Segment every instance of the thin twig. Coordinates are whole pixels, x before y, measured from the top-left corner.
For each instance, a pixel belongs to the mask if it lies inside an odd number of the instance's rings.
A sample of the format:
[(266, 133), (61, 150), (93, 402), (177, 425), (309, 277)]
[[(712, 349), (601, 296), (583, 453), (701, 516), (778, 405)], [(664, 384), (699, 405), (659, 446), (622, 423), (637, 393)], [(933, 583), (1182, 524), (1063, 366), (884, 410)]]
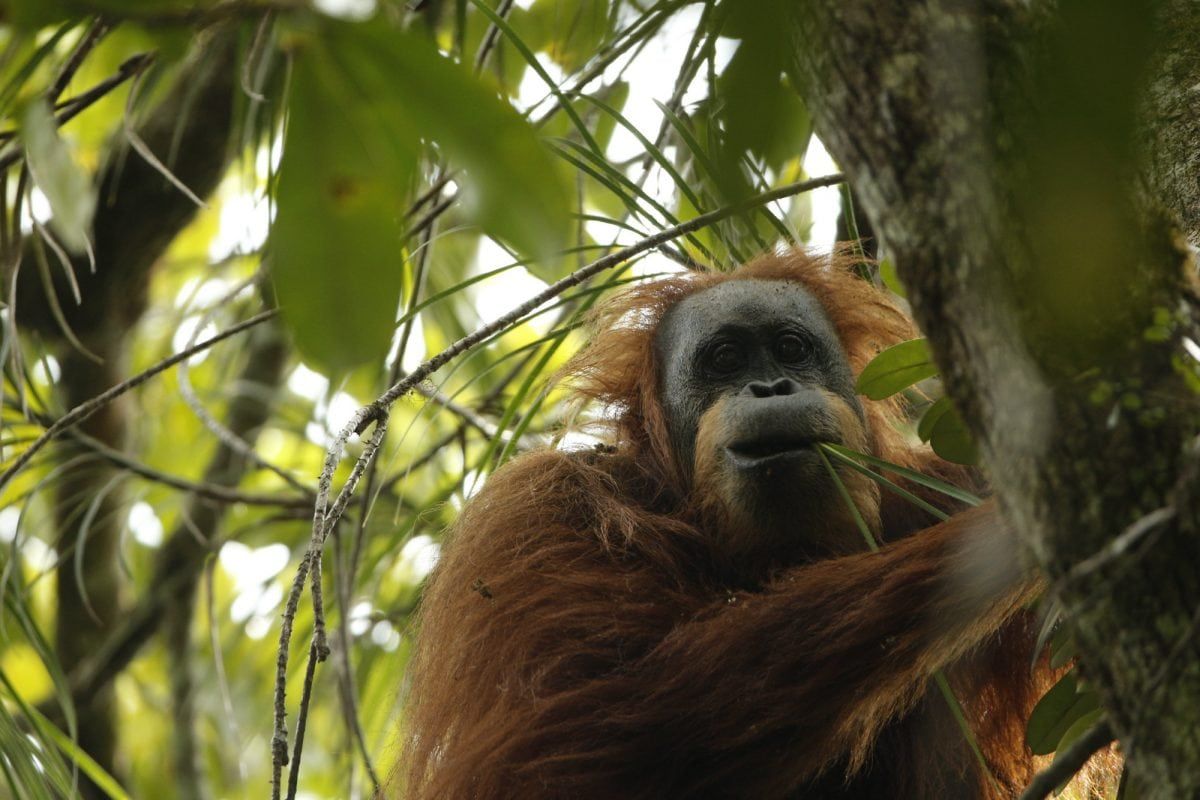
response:
[(1076, 582), (1090, 575), (1123, 556), (1132, 548), (1138, 545), (1148, 534), (1161, 533), (1163, 526), (1177, 516), (1177, 511), (1172, 504), (1154, 510), (1141, 517), (1112, 539), (1098, 552), (1074, 565), (1063, 578), (1057, 582), (1054, 593), (1059, 596), (1067, 584)]
[[(512, 438), (512, 434), (507, 431), (501, 431), (496, 423), (486, 418), (481, 414), (455, 400), (441, 391), (422, 382), (414, 387), (414, 391), (431, 401), (461, 418), (466, 425), (482, 433), (486, 439), (490, 439), (499, 435), (503, 443), (507, 444)], [(533, 446), (535, 442), (526, 442), (521, 446)]]
[(53, 106), (61, 94), (66, 88), (86, 58), (99, 41), (107, 34), (112, 27), (108, 21), (102, 18), (95, 18), (65, 62), (55, 80), (46, 92), (46, 99)]
[(267, 11), (259, 22), (257, 26), (249, 48), (244, 58), (243, 67), (240, 78), (242, 90), (252, 102), (265, 102), (266, 97), (254, 88), (251, 81), (255, 66), (263, 55), (266, 45), (267, 34), (274, 19), (274, 11)]
[(310, 645), (302, 691), (300, 709), (298, 713), (297, 734), (289, 773), (286, 800), (294, 800), (297, 789), (304, 737), (315, 677), (315, 671), (316, 665), (319, 660), (315, 642)]
[(360, 410), (331, 445), (319, 483), (314, 509), (313, 531), (308, 549), (294, 580), (285, 609), (277, 658), (274, 711), (274, 733), (272, 739), (272, 800), (279, 800), (283, 766), (288, 764), (286, 721), (286, 674), (289, 648), (294, 618), (307, 576), (311, 571), (313, 592), (314, 628), (312, 647), (318, 661), (325, 661), (329, 652), (324, 626), (320, 563), (321, 551), (331, 529), (340, 519), (360, 478), (378, 450), (386, 433), (387, 414), (376, 419), (376, 428), (331, 508), (327, 505), (334, 471), (351, 433), (356, 430), (361, 417), (368, 409)]
[[(478, 48), (474, 62), (474, 72), (478, 75), (499, 38), (500, 30), (498, 24), (492, 23), (488, 28)], [(501, 0), (494, 13), (503, 20), (509, 13), (514, 4), (514, 0)]]
[(410, 206), (404, 215), (406, 220), (412, 217), (427, 204), (435, 199), (440, 198), (442, 190), (452, 181), (455, 174), (453, 171), (447, 171), (440, 175), (427, 190), (418, 197)]
[[(326, 625), (323, 610), (322, 569), (321, 555), (325, 540), (334, 526), (339, 522), (358, 482), (378, 451), (386, 435), (388, 416), (384, 414), (376, 419), (373, 435), (368, 440), (342, 488), (319, 528), (315, 524), (310, 546), (314, 553), (311, 569), (314, 618), (314, 639), (319, 660), (324, 661), (328, 656), (330, 651), (327, 641)], [(335, 448), (339, 461), (346, 442), (342, 440), (340, 448)], [(319, 485), (317, 503), (320, 504), (322, 489)], [(329, 484), (333, 481), (331, 470)], [(328, 491), (328, 484), (323, 491)]]
[(307, 579), (311, 560), (311, 553), (307, 550), (296, 572), (282, 617), (277, 656), (273, 716), (273, 735), (271, 741), (273, 771), (271, 800), (280, 800), (281, 792), (282, 768), (289, 762), (286, 720), (286, 688), (288, 653), (294, 621), (303, 589)]
[(211, 347), (221, 341), (258, 325), (276, 315), (276, 310), (264, 311), (162, 361), (75, 407), (57, 420), (27, 448), (22, 452), (0, 476), (0, 489), (4, 488), (38, 451), (67, 429), (83, 421), (118, 397), (139, 386), (160, 373), (188, 358)]
[(1059, 752), (1048, 767), (1035, 775), (1030, 784), (1020, 796), (1019, 800), (1044, 800), (1060, 786), (1068, 781), (1081, 770), (1091, 757), (1114, 740), (1114, 735), (1107, 721), (1101, 721), (1069, 745), (1066, 749)]
[[(60, 127), (110, 93), (119, 86), (142, 73), (154, 60), (154, 53), (140, 53), (128, 58), (119, 67), (116, 73), (82, 94), (73, 97), (59, 105), (59, 112), (55, 117), (56, 126)], [(0, 157), (0, 171), (4, 170), (24, 157), (24, 150), (18, 146), (7, 150)], [(0, 141), (6, 141), (14, 138), (18, 132), (14, 130), (0, 132)]]
[(602, 258), (564, 277), (513, 310), (457, 341), (448, 348), (421, 365), (368, 406), (358, 428), (353, 432), (360, 433), (397, 399), (451, 360), (511, 325), (566, 290), (661, 244), (767, 203), (815, 189), (838, 184), (844, 181), (844, 176), (837, 172), (831, 175), (791, 184), (763, 193), (740, 203), (700, 215), (690, 220), (671, 227)]
[[(295, 616), (307, 577), (312, 573), (314, 594), (314, 643), (319, 661), (328, 655), (320, 595), (320, 562), (323, 545), (330, 531), (338, 522), (361, 475), (376, 453), (393, 403), (448, 362), (518, 322), (543, 304), (596, 275), (673, 239), (767, 203), (844, 181), (844, 175), (832, 174), (768, 191), (740, 203), (713, 211), (667, 229), (599, 259), (561, 279), (516, 308), (459, 340), (415, 369), (371, 403), (361, 408), (343, 428), (329, 448), (318, 484), (309, 549), (298, 567), (282, 616), (276, 671), (273, 735), (271, 741), (273, 767), (271, 800), (279, 800), (282, 786), (282, 768), (288, 764), (288, 739), (286, 727), (286, 686), (288, 655)], [(331, 508), (328, 499), (334, 473), (350, 436), (363, 433), (373, 423), (377, 427)]]
[(72, 96), (57, 106), (59, 113), (56, 119), (60, 126), (70, 120), (124, 83), (142, 74), (156, 59), (156, 54), (152, 52), (143, 52), (130, 56), (118, 66), (117, 72), (79, 95)]
[[(189, 366), (186, 360), (179, 365), (178, 378), (178, 389), (185, 402), (207, 430), (228, 448), (251, 464), (274, 473), (286, 483), (301, 492), (311, 492), (306, 486), (285, 470), (259, 455), (246, 441), (209, 413), (197, 395), (191, 383)], [(195, 324), (184, 347), (193, 346), (201, 331), (213, 320), (219, 310), (227, 307), (237, 295), (260, 279), (259, 275), (255, 274), (235, 286), (208, 309)]]
[(297, 510), (311, 508), (315, 492), (312, 488), (301, 485), (299, 495), (268, 494), (242, 491), (219, 485), (191, 480), (158, 470), (108, 446), (96, 439), (76, 430), (69, 430), (67, 435), (111, 463), (142, 478), (193, 494), (204, 499), (221, 503), (236, 503), (254, 506), (263, 506)]

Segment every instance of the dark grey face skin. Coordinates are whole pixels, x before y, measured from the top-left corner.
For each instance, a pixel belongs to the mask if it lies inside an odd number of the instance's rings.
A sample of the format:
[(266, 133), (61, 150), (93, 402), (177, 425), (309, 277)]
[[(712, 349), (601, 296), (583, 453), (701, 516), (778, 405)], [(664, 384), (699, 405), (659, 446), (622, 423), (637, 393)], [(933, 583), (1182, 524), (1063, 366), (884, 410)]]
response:
[(721, 423), (726, 460), (739, 472), (775, 474), (799, 470), (812, 476), (823, 475), (821, 460), (814, 447), (817, 442), (841, 442), (841, 426), (825, 392), (839, 396), (862, 419), (862, 410), (855, 393), (852, 373), (834, 329), (817, 300), (799, 285), (784, 281), (736, 280), (723, 283), (684, 299), (666, 314), (656, 334), (655, 346), (661, 369), (661, 394), (674, 450), (687, 470), (693, 464), (700, 417), (717, 402), (724, 399)]

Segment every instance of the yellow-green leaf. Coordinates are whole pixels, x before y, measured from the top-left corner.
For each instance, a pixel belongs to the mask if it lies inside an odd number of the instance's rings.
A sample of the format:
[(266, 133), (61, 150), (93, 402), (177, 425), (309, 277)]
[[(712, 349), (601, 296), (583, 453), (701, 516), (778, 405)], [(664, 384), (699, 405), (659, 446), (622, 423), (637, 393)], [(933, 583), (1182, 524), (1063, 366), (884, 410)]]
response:
[(1046, 755), (1055, 751), (1066, 734), (1080, 719), (1093, 713), (1099, 706), (1098, 696), (1093, 692), (1080, 687), (1073, 670), (1062, 677), (1038, 702), (1030, 716), (1026, 732), (1026, 741), (1035, 755)]
[(42, 98), (28, 102), (22, 112), (20, 126), (26, 154), (26, 160), (35, 183), (45, 196), (52, 212), (50, 226), (64, 247), (74, 253), (80, 253), (86, 250), (96, 203), (95, 191), (92, 182), (75, 161), (67, 145), (59, 136), (56, 123), (48, 105)]
[(404, 123), (444, 151), (453, 165), (466, 171), (459, 182), (463, 189), (464, 209), (488, 234), (507, 241), (527, 257), (550, 258), (564, 248), (571, 229), (572, 192), (563, 165), (543, 146), (529, 124), (495, 92), (461, 66), (440, 55), (425, 39), (396, 29), (378, 20), (365, 23), (330, 22), (326, 34), (329, 46), (345, 58), (354, 75), (371, 87), (372, 93), (395, 99), (405, 109)]
[(901, 298), (907, 298), (907, 291), (896, 270), (895, 264), (893, 260), (885, 258), (879, 263), (879, 272), (881, 280), (888, 289)]
[(977, 450), (964, 422), (948, 397), (942, 397), (929, 407), (919, 423), (917, 432), (922, 441), (927, 441), (941, 458), (957, 463), (972, 464), (977, 461)]
[(888, 348), (875, 357), (860, 374), (857, 385), (857, 390), (871, 399), (878, 400), (888, 397), (920, 381), (936, 375), (938, 370), (932, 360), (925, 339), (914, 339)]
[(271, 270), (281, 308), (305, 360), (335, 374), (385, 354), (390, 342), (402, 284), (401, 221), (418, 152), (417, 138), (394, 123), (403, 112), (393, 94), (379, 94), (344, 62), (355, 53), (334, 51), (337, 46), (314, 37), (295, 48), (286, 138), (277, 194), (278, 209), (271, 235)]

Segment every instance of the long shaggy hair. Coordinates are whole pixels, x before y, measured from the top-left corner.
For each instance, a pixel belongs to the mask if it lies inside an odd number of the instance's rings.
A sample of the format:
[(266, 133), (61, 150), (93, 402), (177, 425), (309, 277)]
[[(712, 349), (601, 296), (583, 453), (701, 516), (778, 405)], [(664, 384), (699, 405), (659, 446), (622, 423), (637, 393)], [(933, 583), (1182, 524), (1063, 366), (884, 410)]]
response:
[[(1030, 778), (1033, 761), (1023, 741), (1024, 720), (1049, 675), (1044, 665), (1031, 674), (1032, 633), (1029, 616), (1019, 610), (1031, 589), (1021, 585), (995, 600), (948, 639), (938, 632), (963, 609), (938, 593), (960, 528), (996, 524), (992, 512), (976, 511), (917, 536), (907, 535), (937, 522), (929, 514), (885, 492), (880, 511), (884, 536), (899, 542), (879, 552), (818, 561), (767, 574), (753, 587), (729, 585), (703, 518), (691, 507), (687, 471), (670, 450), (653, 339), (662, 316), (681, 299), (726, 280), (784, 280), (801, 284), (824, 306), (856, 375), (881, 349), (916, 336), (910, 320), (886, 295), (851, 273), (848, 258), (788, 253), (761, 257), (730, 274), (688, 274), (638, 285), (595, 314), (593, 340), (568, 366), (564, 377), (581, 400), (603, 404), (611, 427), (611, 448), (581, 453), (543, 451), (521, 456), (491, 476), (457, 521), (423, 598), (405, 722), (406, 752), (393, 788), (411, 798), (628, 798), (789, 797), (1008, 798)], [(909, 411), (895, 398), (864, 403), (868, 449), (882, 460), (978, 489), (974, 472), (945, 462), (903, 433)], [(929, 693), (929, 676), (945, 663), (991, 776), (986, 775), (941, 697)], [(940, 508), (956, 510), (947, 499), (905, 484)]]

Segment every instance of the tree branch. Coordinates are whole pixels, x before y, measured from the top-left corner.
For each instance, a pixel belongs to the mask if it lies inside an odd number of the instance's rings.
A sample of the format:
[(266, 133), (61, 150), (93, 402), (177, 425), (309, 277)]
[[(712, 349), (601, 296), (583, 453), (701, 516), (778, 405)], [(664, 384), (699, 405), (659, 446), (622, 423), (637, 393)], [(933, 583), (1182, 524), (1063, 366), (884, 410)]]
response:
[[(1150, 510), (1166, 506), (1200, 416), (1181, 342), (1200, 328), (1186, 263), (1160, 202), (1172, 201), (1194, 235), (1197, 214), (1186, 198), (1194, 195), (1200, 115), (1190, 88), (1200, 82), (1200, 41), (1182, 32), (1198, 10), (1177, 0), (1137, 8), (1118, 2), (990, 0), (970, 5), (940, 0), (816, 0), (795, 5), (795, 66), (822, 139), (844, 169), (904, 279), (915, 316), (928, 338), (949, 392), (977, 442), (1006, 514), (1061, 598), (1080, 647), (1080, 666), (1100, 694), (1114, 731), (1139, 743), (1130, 761), (1138, 784), (1156, 798), (1191, 798), (1200, 792), (1200, 738), (1193, 711), (1200, 699), (1200, 673), (1182, 672), (1169, 693), (1147, 693), (1158, 665), (1184, 640), (1188, 662), (1200, 660), (1200, 644), (1186, 635), (1200, 588), (1182, 515), (1155, 528), (1156, 541), (1114, 587), (1112, 570), (1093, 570), (1083, 579), (1061, 582), (1076, 563), (1103, 551)], [(1138, 163), (1136, 114), (1155, 109), (1142, 123), (1155, 134), (1155, 159)], [(1148, 104), (1140, 77), (1148, 67), (1156, 94)]]
[[(640, 254), (678, 237), (773, 201), (817, 188), (842, 183), (843, 175), (835, 174), (792, 184), (760, 194), (743, 202), (700, 215), (684, 223), (670, 227), (633, 245), (618, 250), (564, 277), (516, 308), (459, 340), (409, 373), (370, 404), (361, 408), (340, 432), (326, 454), (315, 503), (313, 528), (308, 549), (297, 571), (283, 612), (277, 654), (272, 751), (272, 799), (279, 800), (283, 788), (282, 771), (288, 762), (288, 737), (286, 725), (286, 680), (292, 629), (305, 583), (311, 572), (314, 610), (314, 650), (318, 660), (324, 660), (328, 652), (320, 589), (321, 558), (325, 541), (342, 516), (360, 478), (376, 452), (393, 403), (448, 362), (515, 324), (543, 304), (575, 286)], [(376, 429), (335, 499), (330, 503), (333, 476), (350, 435), (363, 433), (373, 423)]]
[[(166, 180), (154, 166), (129, 150), (129, 140), (119, 136), (111, 145), (96, 180), (99, 201), (93, 224), (93, 251), (98, 268), (93, 270), (85, 255), (71, 259), (83, 302), (65, 301), (70, 288), (62, 278), (55, 283), (69, 327), (84, 340), (123, 331), (139, 317), (144, 306), (149, 269), (197, 210), (194, 203)], [(207, 30), (180, 69), (169, 91), (136, 129), (136, 135), (197, 197), (209, 195), (229, 166), (234, 116), (238, 32), (235, 26), (223, 25)], [(51, 311), (53, 305), (37, 279), (36, 271), (22, 270), (16, 281), (16, 311), (19, 324), (57, 341), (62, 336)], [(114, 80), (124, 80), (145, 68), (145, 56), (127, 60)], [(85, 106), (77, 101), (64, 110), (72, 115)], [(187, 155), (176, 160), (174, 153)]]

